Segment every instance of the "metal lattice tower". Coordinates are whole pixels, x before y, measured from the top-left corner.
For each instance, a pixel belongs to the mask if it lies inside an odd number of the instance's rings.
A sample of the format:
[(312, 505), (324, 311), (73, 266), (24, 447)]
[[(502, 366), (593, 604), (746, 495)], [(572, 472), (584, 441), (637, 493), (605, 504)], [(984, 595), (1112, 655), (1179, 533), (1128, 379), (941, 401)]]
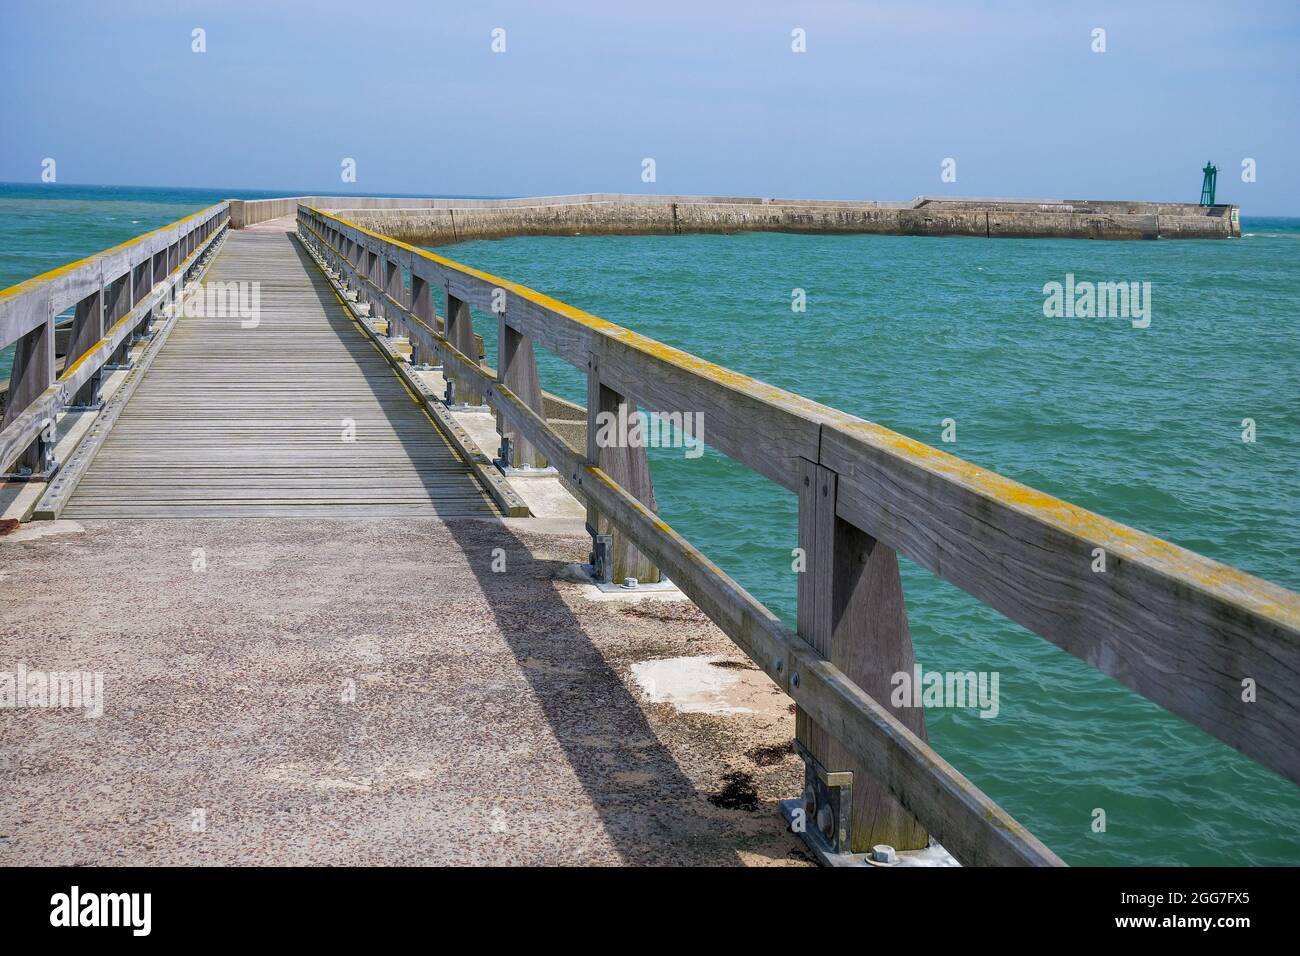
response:
[(1200, 206), (1215, 206), (1217, 168), (1208, 160), (1203, 170), (1203, 183)]

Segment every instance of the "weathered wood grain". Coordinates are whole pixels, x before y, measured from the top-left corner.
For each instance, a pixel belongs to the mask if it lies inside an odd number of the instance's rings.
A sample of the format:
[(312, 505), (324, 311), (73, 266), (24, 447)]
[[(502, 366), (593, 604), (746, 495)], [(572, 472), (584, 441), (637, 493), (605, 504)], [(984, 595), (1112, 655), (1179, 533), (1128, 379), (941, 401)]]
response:
[(63, 514), (71, 518), (110, 517), (372, 516), (393, 515), (491, 516), (497, 512), (490, 498), (393, 372), (386, 357), (364, 338), (312, 260), (286, 235), (242, 232), (233, 234), (212, 265), (206, 281), (259, 283), (261, 313), (255, 318), (225, 312), (185, 315), (174, 327), (72, 493)]
[[(32, 329), (18, 339), (15, 345), (9, 391), (0, 428), (0, 435), (4, 434), (16, 421), (53, 383), (55, 375), (55, 333), (54, 318), (51, 313), (44, 323)], [(31, 443), (40, 436), (53, 431), (53, 416), (48, 416), (26, 447), (17, 451), (13, 459), (17, 465), (38, 472), (44, 470), (44, 457), (40, 443)]]
[[(302, 214), (318, 227), (402, 247), (413, 254), (412, 271), (464, 301), (489, 308), (493, 289), (503, 288), (511, 298), (511, 318), (522, 334), (582, 369), (592, 356), (600, 363), (602, 384), (656, 411), (704, 412), (708, 444), (786, 487), (797, 491), (800, 458), (814, 461), (838, 473), (838, 516), (1069, 651), (1291, 780), (1300, 783), (1300, 702), (1287, 690), (1300, 680), (1300, 596), (1040, 493), (868, 422), (676, 350), (529, 289), (368, 231), (317, 210), (303, 209)], [(1105, 574), (1090, 571), (1097, 548), (1110, 556)], [(1258, 700), (1242, 700), (1244, 680), (1259, 687)]]
[(821, 726), (846, 745), (871, 776), (895, 795), (957, 859), (968, 865), (1062, 865), (1062, 861), (892, 715), (778, 619), (746, 591), (601, 469), (576, 453), (535, 412), (498, 382), (486, 386), (487, 399), (543, 452), (605, 514), (630, 536), (710, 618)]
[[(504, 311), (498, 314), (498, 358), (497, 379), (540, 415), (544, 413), (544, 404), (534, 349), (530, 340), (511, 325)], [(547, 467), (546, 459), (527, 438), (502, 422), (498, 416), (500, 434), (510, 438), (513, 445), (510, 466)]]
[[(799, 500), (799, 542), (807, 565), (798, 578), (798, 633), (922, 741), (926, 740), (924, 708), (894, 708), (891, 703), (891, 675), (912, 672), (914, 661), (903, 592), (895, 552), (836, 515), (837, 474), (815, 462), (805, 461)], [(800, 709), (796, 713), (796, 736), (829, 771), (853, 771), (851, 851), (864, 853), (882, 842), (899, 850), (921, 849), (928, 845), (928, 833), (850, 751)]]
[[(447, 292), (446, 300), (447, 339), (462, 354), (468, 357), (476, 354), (470, 307), (468, 303)], [(449, 370), (454, 384), (456, 402), (465, 405), (479, 405), (483, 399), (478, 375), (466, 375), (458, 368), (454, 367)]]
[[(101, 288), (78, 303), (75, 310), (67, 353), (69, 364), (93, 349), (105, 334), (104, 294)], [(79, 389), (71, 401), (73, 405), (92, 406), (99, 402), (99, 392), (100, 374), (96, 370), (86, 385)]]
[[(658, 510), (645, 447), (600, 441), (602, 417), (625, 418), (637, 412), (636, 404), (603, 383), (601, 366), (593, 356), (588, 368), (587, 459), (653, 513)], [(608, 576), (615, 583), (622, 583), (628, 578), (635, 578), (638, 582), (655, 583), (661, 579), (660, 569), (639, 549), (612, 515), (604, 514), (592, 498), (587, 499), (587, 528), (593, 534), (612, 536), (612, 558)]]
[(64, 265), (0, 291), (0, 348), (10, 344), (40, 322), (30, 304), (44, 298), (57, 315), (90, 295), (104, 284), (132, 271), (142, 262), (151, 258), (157, 250), (211, 221), (228, 215), (228, 203), (222, 202), (182, 219), (75, 262)]

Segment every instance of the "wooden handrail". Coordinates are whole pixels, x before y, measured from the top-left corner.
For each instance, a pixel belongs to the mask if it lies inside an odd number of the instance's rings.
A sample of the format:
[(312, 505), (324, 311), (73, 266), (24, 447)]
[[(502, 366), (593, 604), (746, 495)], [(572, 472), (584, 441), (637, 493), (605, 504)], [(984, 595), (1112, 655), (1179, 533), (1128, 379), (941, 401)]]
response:
[[(657, 413), (703, 412), (712, 446), (794, 492), (809, 462), (837, 476), (834, 517), (897, 550), (1038, 634), (1289, 779), (1300, 783), (1300, 705), (1290, 692), (1300, 677), (1300, 595), (998, 475), (873, 423), (737, 373), (623, 328), (526, 287), (388, 237), (312, 207), (301, 206), (298, 219), (305, 235), (423, 346), (443, 355), (453, 375), (474, 376), (496, 410), (575, 482), (588, 475), (584, 489), (738, 644), (807, 710), (841, 729), (856, 727), (875, 745), (882, 741), (865, 728), (863, 709), (830, 711), (825, 700), (802, 699), (775, 667), (792, 666), (790, 646), (829, 662), (786, 633), (758, 646), (748, 639), (762, 632), (755, 607), (731, 618), (707, 592), (721, 573), (684, 546), (659, 519), (637, 514), (623, 489), (589, 481), (601, 469), (563, 444), (538, 415), (340, 251), (364, 249), (456, 299), (489, 312), (505, 292), (505, 324), (581, 369), (598, 360), (602, 381)], [(915, 787), (925, 788), (899, 772), (889, 778), (895, 795), (947, 844), (956, 839), (942, 825), (951, 802), (923, 806)], [(881, 758), (866, 751), (861, 740), (841, 739), (868, 767), (880, 771)], [(930, 767), (939, 757), (926, 748), (912, 755)], [(1025, 862), (1034, 856), (1023, 844), (1017, 852)], [(1243, 693), (1244, 682), (1256, 685), (1256, 695)], [(1093, 571), (1100, 553), (1105, 571)]]
[[(424, 321), (359, 270), (350, 269), (352, 279), (369, 284), (386, 309), (401, 311), (406, 330), (415, 332), (422, 345), (440, 354), (448, 367), (477, 378), (488, 403), (541, 450), (550, 462), (671, 575), (674, 582), (779, 686), (825, 725), (842, 731), (863, 764), (896, 793), (953, 855), (966, 862), (983, 865), (1063, 865), (1059, 858), (861, 689), (707, 558), (589, 459), (575, 452), (541, 415)], [(331, 250), (319, 232), (306, 226), (320, 252)]]
[[(60, 267), (0, 291), (0, 346), (16, 343), (14, 367), (0, 431), (0, 474), (21, 460), (35, 473), (49, 466), (50, 437), (57, 415), (73, 403), (91, 405), (97, 401), (100, 370), (114, 355), (123, 355), (136, 329), (146, 321), (200, 255), (207, 249), (228, 222), (228, 204), (223, 201), (182, 219), (75, 262)], [(68, 359), (57, 376), (54, 360), (55, 317), (75, 305)]]
[(222, 201), (188, 216), (76, 261), (58, 267), (0, 291), (0, 348), (9, 345), (44, 321), (30, 307), (34, 303), (48, 304), (55, 316), (128, 272), (162, 249), (169, 247), (209, 221), (226, 213), (228, 202)]

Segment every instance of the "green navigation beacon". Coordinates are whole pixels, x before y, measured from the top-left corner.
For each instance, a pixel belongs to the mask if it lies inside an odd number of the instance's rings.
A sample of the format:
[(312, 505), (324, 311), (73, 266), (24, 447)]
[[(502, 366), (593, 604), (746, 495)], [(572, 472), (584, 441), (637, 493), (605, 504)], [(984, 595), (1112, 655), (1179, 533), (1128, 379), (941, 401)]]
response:
[(1200, 206), (1215, 206), (1215, 200), (1217, 173), (1217, 167), (1208, 161), (1203, 170), (1203, 184), (1200, 202)]

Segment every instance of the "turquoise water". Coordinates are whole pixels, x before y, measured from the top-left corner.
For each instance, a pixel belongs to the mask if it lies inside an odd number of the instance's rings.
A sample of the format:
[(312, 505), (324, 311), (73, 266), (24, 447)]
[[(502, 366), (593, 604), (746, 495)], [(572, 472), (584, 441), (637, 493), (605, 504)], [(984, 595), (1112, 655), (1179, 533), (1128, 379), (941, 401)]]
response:
[[(1300, 428), (1300, 220), (1247, 220), (1242, 241), (1112, 242), (757, 234), (726, 236), (525, 238), (472, 242), (438, 250), (711, 360), (877, 422), (1011, 477), (1291, 588), (1300, 590)], [(927, 670), (999, 671), (1001, 712), (987, 721), (970, 709), (927, 712), (931, 741), (943, 755), (1072, 864), (1300, 864), (1300, 790), (906, 561), (904, 581), (917, 657)], [(714, 453), (689, 461), (678, 450), (650, 450), (659, 510), (670, 523), (788, 622), (794, 618), (795, 582), (789, 554), (797, 539), (795, 497)], [(1071, 272), (1081, 281), (1151, 281), (1152, 324), (1136, 330), (1128, 320), (1043, 318), (1043, 285)], [(564, 362), (541, 356), (543, 386), (585, 401), (582, 378)], [(478, 315), (475, 322), (494, 355), (495, 323)], [(941, 421), (956, 419), (957, 443), (941, 444)], [(1257, 443), (1241, 442), (1241, 420), (1257, 421)], [(792, 288), (806, 290), (807, 312), (791, 312)], [(1091, 833), (1092, 810), (1106, 810), (1107, 832)]]
[[(1300, 589), (1298, 397), (1300, 393), (1300, 220), (1245, 219), (1242, 241), (1133, 243), (753, 234), (731, 236), (527, 238), (461, 244), (438, 251), (521, 282), (711, 360), (873, 420), (985, 466), (1293, 589)], [(1300, 790), (1116, 684), (905, 560), (904, 581), (918, 660), (929, 670), (998, 670), (1001, 713), (983, 721), (973, 711), (929, 710), (930, 741), (948, 759), (1072, 864), (1300, 864)], [(666, 450), (651, 450), (656, 490), (665, 518), (785, 619), (794, 619), (794, 497), (712, 452), (692, 461)], [(233, 191), (0, 187), (0, 287), (192, 213)], [(1096, 281), (1151, 281), (1152, 325), (1136, 331), (1127, 320), (1044, 319), (1042, 285), (1068, 273)], [(586, 391), (576, 370), (541, 353), (543, 386), (582, 401)], [(475, 325), (495, 351), (495, 322), (476, 314)], [(941, 420), (957, 419), (957, 443), (940, 444)], [(791, 312), (791, 289), (806, 290), (807, 312)], [(1106, 810), (1107, 833), (1091, 833), (1092, 810)], [(1240, 441), (1245, 417), (1257, 421), (1258, 442)]]

